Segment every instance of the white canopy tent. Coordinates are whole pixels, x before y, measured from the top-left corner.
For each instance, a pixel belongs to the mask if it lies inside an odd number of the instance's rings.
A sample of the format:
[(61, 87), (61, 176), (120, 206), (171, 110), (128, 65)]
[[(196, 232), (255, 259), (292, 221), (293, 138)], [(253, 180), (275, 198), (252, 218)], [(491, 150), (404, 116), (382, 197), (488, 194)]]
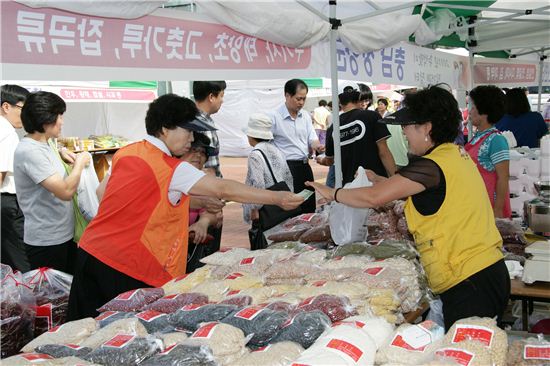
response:
[[(379, 49), (406, 40), (414, 33), (416, 43), (424, 45), (436, 42), (441, 38), (456, 33), (472, 53), (499, 50), (521, 54), (537, 48), (543, 60), (550, 44), (548, 30), (550, 15), (547, 0), (514, 2), (507, 0), (492, 1), (444, 2), (404, 0), (398, 1), (355, 1), (351, 0), (309, 1), (230, 1), (194, 0), (199, 9), (223, 24), (242, 33), (272, 42), (294, 47), (302, 47), (321, 42), (330, 41), (330, 61), (333, 96), (333, 104), (337, 105), (338, 81), (336, 43), (338, 38), (353, 51), (359, 53)], [(133, 1), (129, 2), (87, 1), (72, 2), (62, 1), (19, 0), (23, 4), (35, 7), (54, 7), (78, 13), (123, 18), (135, 18), (149, 13), (164, 3), (163, 1)], [(341, 180), (339, 138), (337, 132), (334, 137), (337, 185)], [(336, 131), (340, 130), (336, 109), (333, 116)], [(460, 16), (450, 12), (463, 11), (477, 16)], [(541, 85), (542, 72), (538, 79)]]

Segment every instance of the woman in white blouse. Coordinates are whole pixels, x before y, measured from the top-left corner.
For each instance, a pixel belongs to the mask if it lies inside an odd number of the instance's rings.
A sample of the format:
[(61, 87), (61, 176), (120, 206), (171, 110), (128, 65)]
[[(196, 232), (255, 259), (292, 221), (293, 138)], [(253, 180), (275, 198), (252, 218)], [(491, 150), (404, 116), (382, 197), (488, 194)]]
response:
[[(255, 113), (250, 116), (248, 125), (245, 131), (249, 143), (253, 148), (248, 159), (248, 169), (245, 184), (254, 187), (264, 189), (269, 187), (280, 181), (285, 181), (292, 193), (293, 189), (293, 179), (286, 161), (282, 154), (272, 141), (273, 135), (271, 130), (272, 122), (268, 116), (260, 113)], [(253, 204), (243, 204), (243, 212), (244, 220), (248, 223), (259, 219), (259, 211), (263, 205)], [(277, 182), (275, 182), (268, 167), (267, 161), (270, 165)]]

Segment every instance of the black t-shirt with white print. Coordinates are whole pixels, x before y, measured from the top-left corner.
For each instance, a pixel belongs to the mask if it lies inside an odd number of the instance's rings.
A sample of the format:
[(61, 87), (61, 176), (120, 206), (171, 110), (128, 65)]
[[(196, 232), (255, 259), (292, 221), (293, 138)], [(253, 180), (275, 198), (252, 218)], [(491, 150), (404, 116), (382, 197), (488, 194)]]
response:
[[(353, 181), (355, 173), (359, 166), (373, 171), (377, 174), (383, 176), (388, 176), (379, 155), (377, 141), (389, 138), (391, 135), (385, 124), (376, 122), (381, 118), (379, 114), (375, 112), (367, 110), (354, 109), (340, 115), (340, 132), (342, 159), (343, 184)], [(331, 125), (327, 131), (326, 146), (325, 154), (329, 157), (334, 157), (334, 144), (332, 135), (333, 129)]]

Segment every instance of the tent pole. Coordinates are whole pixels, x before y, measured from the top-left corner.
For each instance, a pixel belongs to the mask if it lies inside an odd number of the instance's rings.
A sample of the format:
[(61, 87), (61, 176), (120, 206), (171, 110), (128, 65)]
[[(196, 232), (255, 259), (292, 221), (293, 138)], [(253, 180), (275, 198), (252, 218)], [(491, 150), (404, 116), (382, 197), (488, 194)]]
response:
[(340, 143), (340, 130), (339, 111), (338, 88), (337, 53), (337, 48), (336, 43), (338, 35), (338, 30), (339, 22), (336, 18), (336, 0), (329, 0), (329, 15), (332, 25), (330, 33), (330, 59), (331, 77), (332, 109), (333, 138), (334, 144), (334, 156), (335, 178), (335, 187), (338, 188), (342, 186), (342, 171)]
[[(475, 82), (474, 73), (474, 54), (471, 49), (470, 51), (469, 49), (469, 60), (470, 78), (470, 82), (471, 88), (470, 90), (474, 88), (474, 80)], [(472, 140), (473, 134), (473, 127), (471, 118), (469, 112), (468, 114), (468, 122), (467, 126), (468, 134), (468, 141)], [(468, 109), (470, 109), (469, 106), (470, 100), (468, 100)]]
[(542, 111), (542, 94), (543, 74), (544, 60), (547, 59), (542, 48), (541, 51), (539, 55), (539, 70), (538, 91), (538, 107), (537, 109), (540, 114)]

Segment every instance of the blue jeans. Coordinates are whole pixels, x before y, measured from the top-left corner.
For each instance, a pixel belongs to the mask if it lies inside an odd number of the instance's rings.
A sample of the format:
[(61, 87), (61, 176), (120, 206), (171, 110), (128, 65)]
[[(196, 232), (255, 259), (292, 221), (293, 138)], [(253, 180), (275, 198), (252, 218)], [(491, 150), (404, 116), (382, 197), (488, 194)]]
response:
[(335, 169), (334, 165), (332, 165), (329, 167), (329, 171), (326, 180), (326, 186), (333, 188), (335, 187)]

